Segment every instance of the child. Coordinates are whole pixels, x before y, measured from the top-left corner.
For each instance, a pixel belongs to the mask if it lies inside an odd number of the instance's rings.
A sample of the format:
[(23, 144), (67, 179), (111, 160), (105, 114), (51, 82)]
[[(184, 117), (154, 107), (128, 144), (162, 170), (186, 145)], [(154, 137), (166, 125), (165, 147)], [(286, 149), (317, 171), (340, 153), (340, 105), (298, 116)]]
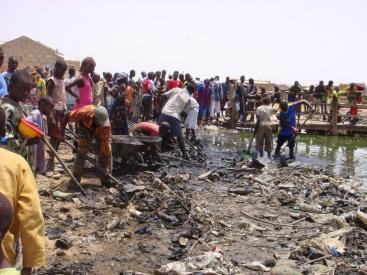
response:
[(186, 139), (189, 139), (190, 130), (191, 132), (191, 140), (196, 141), (195, 129), (197, 129), (197, 124), (199, 109), (199, 105), (195, 98), (191, 96), (186, 106), (185, 113), (187, 113), (187, 117), (185, 121), (186, 133)]
[(280, 129), (277, 140), (277, 145), (274, 157), (280, 157), (280, 150), (282, 145), (286, 142), (288, 142), (287, 146), (289, 147), (289, 158), (294, 160), (294, 153), (295, 137), (299, 131), (296, 127), (296, 109), (297, 105), (304, 104), (311, 108), (312, 108), (310, 104), (306, 100), (302, 100), (289, 104), (285, 101), (281, 101), (280, 106), (280, 112), (278, 116), (280, 123)]
[(28, 146), (32, 142), (21, 136), (17, 129), (19, 122), (20, 118), (25, 117), (26, 113), (23, 104), (20, 102), (24, 102), (28, 97), (33, 85), (32, 78), (27, 72), (23, 70), (19, 70), (14, 72), (10, 80), (8, 88), (9, 88), (9, 96), (3, 100), (1, 106), (4, 110), (6, 115), (6, 124), (7, 136), (8, 140), (6, 145), (1, 146), (11, 151), (20, 155), (28, 161), (30, 161), (29, 157), (29, 153)]
[(0, 274), (7, 275), (20, 275), (20, 272), (10, 266), (9, 262), (6, 259), (3, 253), (1, 245), (4, 238), (11, 225), (13, 217), (13, 210), (11, 205), (8, 199), (1, 193), (0, 194), (0, 222), (1, 220), (0, 227)]
[[(62, 60), (55, 62), (55, 65), (53, 75), (47, 82), (47, 95), (51, 97), (54, 105), (54, 108), (52, 114), (48, 120), (48, 134), (50, 137), (50, 142), (54, 149), (57, 151), (60, 143), (58, 139), (61, 125), (66, 108), (65, 99), (65, 88), (63, 78), (66, 71), (67, 67), (66, 63)], [(47, 170), (51, 172), (54, 170), (54, 156), (51, 152), (50, 157), (47, 166)]]
[[(73, 111), (85, 106), (93, 104), (93, 94), (92, 90), (93, 86), (93, 82), (91, 76), (95, 69), (96, 63), (92, 57), (87, 57), (81, 62), (80, 73), (81, 71), (81, 76), (65, 87), (66, 91), (67, 92), (76, 98), (76, 102), (74, 106)], [(79, 96), (73, 93), (71, 89), (76, 85), (79, 89)]]
[[(38, 101), (38, 109), (34, 110), (28, 115), (27, 120), (38, 126), (45, 134), (47, 131), (47, 123), (44, 117), (49, 118), (52, 112), (54, 105), (51, 97), (47, 96), (43, 96)], [(35, 173), (43, 174), (46, 172), (45, 159), (45, 145), (43, 141), (40, 141), (38, 144), (32, 145), (32, 168)]]

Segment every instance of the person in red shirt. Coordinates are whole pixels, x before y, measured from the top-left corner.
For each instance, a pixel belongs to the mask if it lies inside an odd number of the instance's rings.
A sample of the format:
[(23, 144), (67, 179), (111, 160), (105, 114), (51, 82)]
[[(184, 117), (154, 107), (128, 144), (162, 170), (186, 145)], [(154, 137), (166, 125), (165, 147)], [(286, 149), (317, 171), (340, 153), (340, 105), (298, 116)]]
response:
[(154, 136), (159, 136), (163, 137), (167, 135), (169, 132), (169, 125), (166, 123), (162, 123), (159, 125), (155, 123), (149, 122), (140, 122), (135, 125), (132, 130), (134, 136), (135, 135)]
[(181, 81), (178, 79), (179, 73), (180, 72), (176, 71), (173, 74), (173, 79), (168, 80), (167, 83), (167, 91), (170, 90), (174, 88), (180, 88), (181, 86)]

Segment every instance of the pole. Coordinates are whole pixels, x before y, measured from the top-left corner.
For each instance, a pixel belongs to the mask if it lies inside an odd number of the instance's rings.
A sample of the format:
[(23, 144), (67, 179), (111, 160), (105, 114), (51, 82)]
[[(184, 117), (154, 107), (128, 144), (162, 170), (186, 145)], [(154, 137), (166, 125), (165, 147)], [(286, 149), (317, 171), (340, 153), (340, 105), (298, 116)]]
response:
[(331, 106), (331, 134), (335, 136), (336, 135), (338, 134), (337, 125), (337, 115), (338, 117), (337, 108), (337, 100), (333, 98)]
[(61, 158), (57, 153), (56, 151), (49, 142), (43, 135), (42, 138), (42, 139), (46, 145), (52, 152), (60, 163), (64, 169), (71, 178), (74, 183), (78, 186), (81, 191), (82, 194), (85, 195), (86, 195), (85, 189), (83, 188), (79, 182), (75, 177), (71, 171), (69, 169)]

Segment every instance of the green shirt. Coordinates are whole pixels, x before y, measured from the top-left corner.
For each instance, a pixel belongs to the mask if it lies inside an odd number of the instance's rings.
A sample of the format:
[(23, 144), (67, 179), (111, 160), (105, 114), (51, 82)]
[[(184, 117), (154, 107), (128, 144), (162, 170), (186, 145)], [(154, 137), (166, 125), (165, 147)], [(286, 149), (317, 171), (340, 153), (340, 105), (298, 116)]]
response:
[(29, 158), (29, 152), (27, 144), (26, 146), (27, 140), (17, 131), (20, 118), (24, 117), (26, 116), (26, 112), (23, 106), (19, 103), (14, 101), (9, 97), (2, 101), (1, 106), (4, 110), (6, 115), (6, 128), (8, 140), (8, 144), (1, 146), (8, 150), (18, 154), (25, 158), (28, 162)]

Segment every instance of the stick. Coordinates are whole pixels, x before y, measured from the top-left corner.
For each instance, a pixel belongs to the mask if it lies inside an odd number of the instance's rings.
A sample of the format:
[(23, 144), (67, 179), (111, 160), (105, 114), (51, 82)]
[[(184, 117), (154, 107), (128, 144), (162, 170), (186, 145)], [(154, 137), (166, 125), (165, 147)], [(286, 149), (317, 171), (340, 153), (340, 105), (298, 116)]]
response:
[(43, 135), (42, 138), (42, 139), (46, 145), (52, 152), (60, 163), (64, 169), (71, 178), (74, 183), (78, 186), (81, 191), (82, 194), (85, 195), (86, 195), (85, 189), (83, 188), (79, 182), (75, 177), (73, 174), (66, 165), (61, 158), (57, 153), (56, 151), (49, 142)]
[(306, 217), (305, 217), (303, 218), (302, 218), (291, 223), (289, 224), (292, 225), (293, 225), (299, 222), (306, 220)]
[(78, 138), (77, 138), (72, 135), (66, 134), (65, 136), (71, 139), (76, 142), (78, 142)]
[(197, 240), (192, 246), (189, 251), (188, 254), (189, 257), (191, 253), (196, 246), (199, 242), (199, 240)]
[(71, 134), (76, 138), (78, 138), (78, 136), (75, 132), (70, 129), (66, 127), (65, 126), (65, 130)]
[[(284, 224), (274, 223), (267, 221), (264, 220), (259, 218), (254, 217), (242, 211), (240, 212), (247, 217), (257, 221), (261, 222), (275, 226), (293, 227), (301, 227), (297, 225), (289, 224)], [(313, 226), (311, 227), (303, 227), (301, 228), (314, 228), (317, 226)]]
[(332, 255), (325, 255), (327, 256), (323, 256), (319, 258), (309, 261), (305, 263), (304, 264), (304, 265), (309, 264), (316, 262), (320, 260), (322, 260), (332, 257)]

